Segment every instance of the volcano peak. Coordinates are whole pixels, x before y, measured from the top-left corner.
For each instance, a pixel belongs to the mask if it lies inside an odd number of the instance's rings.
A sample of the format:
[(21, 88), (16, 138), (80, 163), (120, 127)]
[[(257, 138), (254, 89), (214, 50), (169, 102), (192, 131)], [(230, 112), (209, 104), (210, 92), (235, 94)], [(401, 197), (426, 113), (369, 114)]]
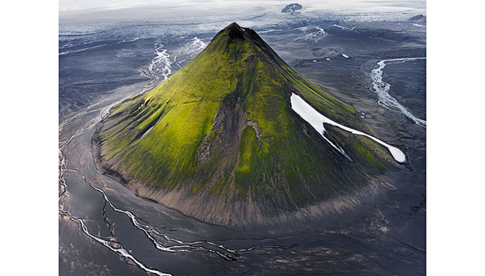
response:
[[(294, 217), (303, 218), (302, 209), (345, 196), (353, 196), (369, 185), (369, 177), (385, 169), (386, 161), (377, 153), (380, 147), (371, 141), (329, 128), (329, 138), (347, 149), (351, 160), (332, 147), (318, 132), (291, 108), (290, 95), (297, 94), (324, 115), (358, 129), (364, 128), (356, 118), (356, 111), (304, 77), (287, 65), (255, 31), (241, 27), (234, 22), (219, 32), (199, 55), (165, 81), (150, 91), (122, 102), (111, 109), (110, 114), (99, 126), (95, 138), (98, 163), (107, 173), (119, 178), (140, 196), (146, 197), (199, 219), (216, 224), (239, 226), (287, 219), (291, 212)], [(318, 210), (314, 209), (306, 215), (318, 215), (343, 205), (338, 202)], [(363, 172), (363, 167), (371, 170)]]

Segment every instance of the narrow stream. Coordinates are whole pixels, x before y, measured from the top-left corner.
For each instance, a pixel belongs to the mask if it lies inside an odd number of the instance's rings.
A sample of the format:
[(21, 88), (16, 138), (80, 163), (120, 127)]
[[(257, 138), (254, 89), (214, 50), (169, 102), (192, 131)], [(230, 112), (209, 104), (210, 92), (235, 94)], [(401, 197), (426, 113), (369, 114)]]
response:
[[(405, 207), (400, 209), (404, 215), (400, 216), (391, 212), (368, 213), (349, 212), (344, 218), (352, 222), (334, 229), (334, 220), (320, 219), (303, 223), (287, 224), (252, 229), (248, 231), (217, 226), (202, 222), (159, 204), (137, 197), (135, 193), (96, 169), (90, 148), (92, 135), (97, 123), (107, 117), (112, 106), (126, 99), (148, 91), (169, 77), (206, 47), (209, 40), (207, 35), (171, 37), (153, 35), (143, 39), (143, 33), (140, 38), (127, 35), (118, 41), (95, 36), (100, 45), (83, 51), (67, 52), (74, 42), (63, 41), (60, 68), (71, 76), (75, 71), (71, 64), (81, 58), (87, 65), (101, 63), (127, 65), (105, 73), (124, 72), (136, 68), (146, 79), (135, 76), (124, 81), (123, 74), (113, 80), (123, 86), (104, 86), (104, 79), (86, 72), (75, 78), (62, 77), (66, 84), (63, 90), (66, 97), (60, 113), (58, 158), (59, 268), (59, 273), (66, 275), (108, 274), (123, 275), (185, 275), (202, 274), (233, 275), (338, 274), (343, 271), (350, 275), (356, 275), (365, 270), (374, 275), (398, 275), (401, 270), (413, 272), (422, 269), (425, 258), (421, 244), (402, 235), (388, 236), (379, 229), (397, 229), (396, 225), (408, 224)], [(325, 118), (313, 125), (338, 153), (350, 159), (343, 149), (323, 135), (326, 122), (358, 135), (364, 135)], [(327, 35), (323, 28), (317, 27), (307, 30), (308, 43), (322, 39)], [(88, 88), (69, 96), (71, 91), (69, 85), (75, 85), (89, 81)], [(147, 31), (146, 23), (126, 31), (128, 35), (139, 30)], [(99, 89), (99, 95), (91, 98), (89, 88)], [(384, 65), (403, 61), (385, 61), (380, 72), (381, 82)], [(403, 161), (407, 158), (396, 148), (397, 160), (400, 152)], [(83, 101), (83, 106), (76, 107), (77, 101)], [(333, 218), (340, 224), (344, 220)], [(296, 37), (303, 33), (294, 31)], [(147, 53), (142, 58), (138, 53)], [(414, 156), (408, 151), (410, 159)], [(372, 228), (367, 227), (370, 220)]]
[[(148, 268), (127, 251), (120, 243), (113, 242), (105, 240), (90, 233), (83, 220), (75, 217), (68, 212), (62, 210), (60, 205), (59, 211), (59, 215), (68, 217), (71, 220), (78, 223), (81, 227), (82, 231), (88, 236), (105, 247), (121, 256), (134, 262), (139, 267), (147, 272), (162, 276), (170, 276), (171, 274)], [(106, 117), (109, 113), (103, 108), (99, 117), (93, 121), (90, 121), (88, 125), (82, 129), (77, 131), (65, 142), (59, 147), (59, 184), (63, 187), (59, 197), (59, 202), (62, 197), (68, 190), (66, 181), (64, 177), (64, 172), (70, 170), (67, 166), (66, 158), (62, 150), (69, 145), (73, 138), (85, 132), (95, 126), (95, 124)], [(103, 191), (95, 187), (89, 182), (91, 187), (104, 195), (106, 201), (109, 202), (109, 200)], [(62, 127), (73, 119), (69, 119), (61, 123), (59, 131), (60, 133), (62, 131)], [(83, 176), (82, 176), (85, 181), (88, 180)], [(110, 206), (114, 207), (110, 201)], [(108, 110), (111, 106), (105, 109)]]
[(397, 99), (390, 95), (389, 92), (391, 88), (390, 84), (383, 81), (383, 70), (387, 64), (392, 63), (400, 63), (408, 61), (417, 60), (425, 60), (427, 57), (419, 57), (415, 58), (399, 58), (382, 60), (377, 63), (378, 67), (372, 70), (370, 74), (372, 81), (372, 86), (370, 90), (377, 94), (378, 98), (378, 103), (383, 106), (389, 109), (398, 111), (415, 122), (418, 126), (426, 127), (426, 121), (418, 118), (414, 116), (411, 112), (398, 102)]
[[(96, 108), (99, 104), (109, 100), (102, 100), (88, 107), (83, 111), (61, 122), (59, 126), (59, 136), (66, 127), (76, 120), (81, 120), (85, 117), (94, 112), (99, 112), (99, 115), (89, 121), (82, 127), (76, 130), (72, 130), (72, 134), (67, 138), (59, 143), (59, 204), (65, 194), (68, 193), (68, 184), (64, 176), (65, 171), (78, 174), (92, 189), (98, 192), (102, 195), (105, 202), (102, 212), (105, 217), (105, 221), (108, 221), (107, 214), (105, 209), (107, 205), (114, 211), (126, 215), (136, 229), (143, 232), (147, 238), (153, 243), (157, 250), (171, 253), (204, 251), (218, 256), (227, 261), (235, 261), (239, 257), (241, 252), (248, 252), (260, 247), (256, 246), (251, 246), (247, 248), (235, 249), (228, 248), (224, 245), (205, 240), (186, 242), (172, 237), (155, 229), (156, 228), (146, 223), (141, 223), (139, 219), (131, 211), (122, 209), (115, 206), (103, 190), (95, 186), (82, 172), (68, 167), (66, 157), (63, 151), (70, 145), (74, 138), (78, 137), (95, 127), (96, 124), (108, 116), (112, 106), (126, 98), (117, 101), (102, 108)], [(90, 232), (83, 219), (75, 217), (70, 213), (64, 210), (61, 203), (59, 206), (59, 214), (79, 224), (83, 233), (94, 240), (117, 254), (127, 260), (130, 260), (146, 272), (158, 275), (172, 275), (155, 269), (149, 268), (126, 250), (120, 242), (119, 243), (111, 230), (111, 240), (97, 236)], [(176, 60), (176, 56), (171, 57), (163, 45), (158, 40), (155, 45), (155, 52), (156, 56), (148, 66), (148, 75), (153, 80), (149, 84), (144, 86), (138, 94), (143, 93), (148, 90), (156, 84), (167, 79), (172, 74), (171, 65)], [(207, 46), (199, 38), (195, 38), (192, 44), (186, 46), (186, 52), (190, 54), (197, 53)], [(159, 240), (162, 240), (171, 245), (165, 245)]]
[[(112, 104), (104, 108), (98, 110), (100, 115), (88, 122), (86, 126), (76, 131), (64, 142), (59, 145), (59, 203), (68, 190), (68, 184), (64, 177), (64, 173), (67, 172), (78, 174), (92, 189), (98, 192), (102, 195), (105, 202), (104, 208), (102, 212), (105, 217), (105, 221), (109, 220), (105, 209), (107, 205), (114, 211), (126, 215), (136, 229), (143, 232), (147, 238), (153, 243), (157, 250), (170, 253), (187, 252), (206, 252), (211, 254), (215, 254), (226, 261), (235, 261), (245, 252), (251, 251), (258, 248), (281, 248), (281, 246), (259, 246), (253, 245), (245, 248), (233, 249), (229, 248), (222, 244), (218, 244), (207, 240), (202, 240), (187, 242), (172, 237), (165, 233), (160, 232), (151, 225), (144, 221), (144, 223), (129, 210), (125, 210), (115, 206), (104, 191), (96, 186), (81, 172), (75, 169), (69, 168), (63, 151), (69, 146), (73, 139), (93, 128), (100, 121), (107, 117)], [(83, 233), (94, 240), (125, 259), (133, 261), (137, 266), (147, 272), (159, 275), (172, 275), (155, 269), (149, 268), (134, 256), (119, 242), (110, 230), (112, 236), (110, 240), (97, 236), (90, 232), (87, 226), (82, 219), (74, 216), (70, 213), (64, 210), (61, 204), (59, 206), (59, 214), (79, 224)], [(60, 133), (63, 127), (73, 119), (68, 119), (61, 123), (59, 130)], [(169, 245), (165, 245), (160, 241), (163, 241)]]
[[(106, 224), (110, 220), (106, 208), (126, 216), (137, 231), (141, 231), (149, 242), (151, 242), (158, 251), (177, 254), (183, 252), (197, 254), (203, 252), (216, 255), (226, 261), (238, 261), (244, 253), (264, 248), (265, 254), (271, 254), (268, 250), (285, 248), (285, 246), (271, 244), (267, 245), (258, 245), (252, 244), (236, 249), (208, 240), (197, 240), (188, 242), (161, 231), (157, 228), (135, 215), (133, 211), (127, 210), (115, 205), (106, 193), (100, 188), (96, 186), (87, 178), (83, 172), (69, 167), (64, 151), (72, 145), (74, 139), (85, 139), (81, 136), (94, 128), (96, 124), (108, 116), (110, 108), (114, 105), (108, 103), (102, 108), (92, 108), (88, 111), (81, 113), (62, 122), (59, 128), (59, 133), (75, 119), (79, 119), (95, 112), (99, 112), (97, 116), (92, 119), (86, 119), (86, 124), (77, 130), (72, 130), (71, 136), (66, 136), (66, 140), (60, 143), (59, 148), (59, 215), (79, 224), (82, 233), (121, 257), (128, 263), (133, 264), (150, 274), (159, 275), (172, 275), (169, 273), (161, 271), (159, 267), (149, 267), (122, 244), (116, 236), (114, 231), (109, 230), (111, 237), (104, 237), (94, 234), (96, 230), (90, 230), (84, 219), (73, 215), (64, 209), (61, 201), (68, 192), (69, 184), (64, 177), (65, 172), (78, 174), (91, 189), (101, 194), (105, 203), (102, 212)], [(317, 112), (298, 96), (293, 94), (291, 98), (292, 108), (317, 129), (324, 129), (323, 123), (332, 124), (352, 133), (366, 136), (387, 147), (398, 162), (405, 162), (405, 156), (400, 150), (364, 133), (345, 127), (325, 117)], [(344, 151), (326, 139), (329, 143), (346, 156)], [(68, 204), (71, 193), (66, 199)], [(315, 119), (321, 123), (316, 124)]]

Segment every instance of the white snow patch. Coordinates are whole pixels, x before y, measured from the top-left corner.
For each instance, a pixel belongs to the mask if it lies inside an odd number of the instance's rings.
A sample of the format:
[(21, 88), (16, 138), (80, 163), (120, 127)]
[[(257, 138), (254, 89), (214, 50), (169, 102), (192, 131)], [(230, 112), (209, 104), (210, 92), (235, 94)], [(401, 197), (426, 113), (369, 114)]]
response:
[(324, 127), (324, 123), (339, 127), (339, 128), (357, 135), (362, 135), (373, 140), (378, 143), (388, 148), (389, 151), (393, 157), (396, 161), (402, 163), (406, 161), (406, 158), (403, 152), (397, 148), (386, 143), (374, 137), (359, 131), (342, 125), (326, 117), (321, 114), (310, 105), (304, 101), (301, 97), (293, 93), (290, 98), (291, 104), (292, 109), (298, 114), (306, 121), (311, 124), (314, 129), (324, 137), (324, 139), (340, 152), (344, 154), (342, 149), (338, 148), (332, 143), (324, 136), (324, 132), (326, 131)]
[(296, 29), (303, 31), (304, 32), (303, 36), (302, 36), (298, 38), (294, 40), (298, 42), (305, 41), (310, 41), (314, 43), (316, 43), (327, 36), (328, 34), (324, 29), (317, 26), (313, 26), (315, 27), (301, 27)]

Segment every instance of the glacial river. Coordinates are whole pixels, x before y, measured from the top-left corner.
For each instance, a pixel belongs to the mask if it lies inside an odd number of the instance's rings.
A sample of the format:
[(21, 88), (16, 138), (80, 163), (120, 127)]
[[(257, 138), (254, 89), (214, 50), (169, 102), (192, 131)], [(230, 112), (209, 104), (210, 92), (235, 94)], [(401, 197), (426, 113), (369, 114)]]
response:
[[(357, 273), (360, 266), (371, 267), (377, 275), (387, 275), (388, 271), (360, 257), (375, 254), (382, 251), (389, 252), (387, 248), (410, 248), (399, 241), (383, 237), (380, 232), (371, 232), (365, 230), (367, 238), (362, 240), (358, 221), (362, 218), (357, 212), (351, 232), (342, 226), (339, 230), (325, 230), (333, 224), (326, 218), (326, 223), (310, 223), (251, 231), (233, 229), (207, 224), (185, 216), (179, 212), (167, 208), (162, 205), (139, 198), (133, 192), (97, 170), (94, 165), (90, 148), (95, 124), (106, 116), (109, 108), (114, 102), (107, 101), (80, 114), (76, 117), (62, 122), (60, 126), (61, 141), (59, 149), (59, 205), (60, 225), (65, 225), (69, 221), (77, 226), (79, 231), (94, 243), (81, 245), (76, 240), (75, 228), (67, 232), (60, 231), (61, 257), (72, 262), (71, 266), (86, 267), (71, 273), (100, 273), (94, 266), (90, 265), (88, 255), (99, 250), (95, 243), (113, 254), (103, 253), (103, 258), (95, 260), (101, 265), (111, 267), (115, 266), (125, 274), (139, 274), (129, 267), (133, 266), (150, 275), (205, 274), (214, 274), (235, 275), (260, 272), (268, 274), (288, 272), (298, 274), (308, 270), (317, 272), (328, 271), (339, 271), (349, 264), (360, 264), (350, 271)], [(338, 126), (357, 135), (366, 135), (321, 117), (321, 128), (324, 122)], [(75, 255), (63, 249), (70, 246), (80, 253), (81, 248), (88, 246), (89, 251)], [(304, 105), (295, 94), (291, 99), (294, 107)], [(396, 149), (393, 156), (398, 160), (404, 160), (404, 155)], [(369, 240), (383, 240), (375, 245), (364, 245)], [(118, 264), (119, 260), (125, 261), (125, 267)], [(347, 261), (341, 262), (345, 251), (346, 257)], [(390, 270), (393, 265), (391, 261), (387, 265)], [(315, 259), (310, 263), (304, 260)], [(354, 216), (348, 213), (347, 218)]]
[(373, 69), (370, 74), (372, 81), (372, 85), (370, 90), (377, 94), (378, 98), (378, 103), (383, 106), (389, 109), (398, 111), (415, 122), (417, 124), (423, 127), (426, 127), (426, 121), (416, 117), (395, 98), (389, 93), (391, 89), (391, 85), (388, 83), (383, 81), (383, 70), (387, 64), (396, 63), (402, 63), (407, 61), (418, 60), (425, 60), (427, 57), (419, 57), (415, 58), (399, 58), (382, 60), (377, 63), (378, 67)]
[[(182, 67), (184, 59), (189, 59), (206, 45), (195, 36), (187, 40), (181, 49), (172, 50), (170, 41), (140, 39), (120, 42), (106, 41), (101, 43), (109, 45), (60, 55), (62, 64), (88, 57), (109, 56), (104, 52), (117, 47), (127, 47), (120, 54), (127, 54), (132, 44), (154, 54), (152, 62), (143, 68), (144, 75), (152, 78), (144, 83), (129, 83), (103, 94), (71, 113), (63, 113), (59, 127), (59, 274), (64, 275), (206, 275), (305, 274), (357, 274), (364, 270), (373, 275), (395, 275), (402, 271), (408, 272), (423, 271), (425, 254), (423, 249), (413, 244), (413, 239), (395, 235), (392, 229), (402, 225), (402, 216), (387, 214), (388, 208), (381, 207), (379, 202), (341, 216), (259, 229), (234, 229), (208, 224), (191, 218), (157, 203), (140, 198), (132, 191), (96, 169), (92, 155), (91, 140), (97, 123), (108, 115), (111, 107), (122, 100), (147, 90), (156, 83), (165, 79), (176, 70), (172, 65)], [(396, 160), (403, 160), (404, 155), (396, 151)], [(357, 135), (364, 135), (342, 126), (336, 125)], [(323, 129), (323, 122), (335, 124), (326, 118), (319, 123)], [(409, 263), (417, 264), (410, 268)], [(172, 53), (181, 53), (178, 57)]]

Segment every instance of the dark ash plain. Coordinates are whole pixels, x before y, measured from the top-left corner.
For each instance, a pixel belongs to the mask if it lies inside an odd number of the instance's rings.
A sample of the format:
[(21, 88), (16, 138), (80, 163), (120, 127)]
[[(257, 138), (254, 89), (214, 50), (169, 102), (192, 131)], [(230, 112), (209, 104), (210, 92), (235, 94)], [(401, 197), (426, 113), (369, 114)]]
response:
[[(370, 90), (372, 83), (369, 73), (383, 59), (426, 56), (425, 28), (409, 22), (351, 22), (308, 20), (256, 29), (261, 36), (290, 66), (357, 110), (373, 135), (403, 150), (409, 162), (384, 175), (392, 185), (386, 192), (372, 195), (356, 209), (324, 218), (267, 227), (241, 230), (207, 224), (185, 216), (179, 212), (136, 196), (133, 192), (97, 170), (93, 161), (91, 140), (95, 130), (95, 124), (104, 117), (110, 106), (126, 98), (150, 89), (183, 66), (207, 44), (217, 31), (185, 31), (178, 34), (162, 32), (166, 26), (133, 22), (89, 32), (61, 31), (59, 46), (60, 85), (59, 104), (59, 154), (60, 158), (59, 213), (59, 270), (61, 275), (211, 275), (424, 275), (426, 258), (426, 129), (399, 113), (378, 104), (376, 94)], [(386, 65), (382, 79), (391, 85), (390, 94), (417, 117), (426, 120), (426, 59)]]

